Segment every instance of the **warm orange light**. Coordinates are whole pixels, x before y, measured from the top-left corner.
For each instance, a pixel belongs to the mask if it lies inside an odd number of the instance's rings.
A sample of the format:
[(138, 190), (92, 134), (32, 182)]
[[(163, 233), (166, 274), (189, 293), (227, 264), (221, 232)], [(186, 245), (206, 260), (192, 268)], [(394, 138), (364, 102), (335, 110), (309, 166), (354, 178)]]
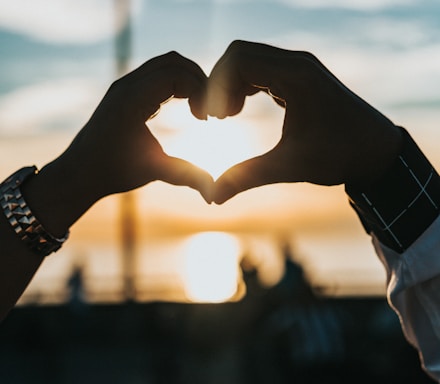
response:
[(184, 283), (186, 296), (192, 301), (197, 302), (223, 302), (233, 297), (236, 293), (239, 285), (240, 273), (239, 267), (240, 247), (238, 240), (234, 237), (225, 233), (217, 232), (206, 232), (192, 236), (188, 241), (184, 250)]
[[(255, 116), (255, 111), (261, 107), (261, 98), (255, 102), (236, 117), (231, 117), (221, 120), (214, 118), (210, 118), (206, 121), (197, 120), (191, 113), (186, 102), (172, 98), (167, 104), (163, 106), (157, 116), (147, 123), (150, 128), (168, 154), (185, 159), (208, 171), (215, 179), (231, 166), (242, 161), (265, 152), (276, 144), (280, 136), (281, 123), (277, 130), (271, 126), (262, 128), (259, 116)], [(283, 111), (272, 104), (268, 114), (272, 117), (274, 110)], [(267, 95), (263, 95), (266, 103), (274, 104)]]

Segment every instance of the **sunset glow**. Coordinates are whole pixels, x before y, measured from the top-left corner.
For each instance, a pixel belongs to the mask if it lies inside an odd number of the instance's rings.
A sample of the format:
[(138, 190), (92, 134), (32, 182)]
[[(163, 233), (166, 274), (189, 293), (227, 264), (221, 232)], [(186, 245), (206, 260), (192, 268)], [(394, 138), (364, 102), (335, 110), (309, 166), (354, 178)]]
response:
[[(210, 118), (206, 121), (197, 120), (191, 113), (186, 102), (174, 99), (163, 106), (160, 112), (155, 118), (147, 123), (150, 128), (169, 155), (183, 158), (208, 171), (215, 179), (231, 166), (242, 161), (265, 152), (275, 145), (279, 139), (280, 130), (273, 129), (268, 133), (268, 129), (264, 130), (250, 116), (255, 105), (247, 107), (238, 117), (231, 117), (221, 120), (214, 118)], [(274, 104), (267, 96), (263, 95), (267, 103)], [(274, 109), (282, 110), (274, 105)]]
[[(126, 71), (134, 69), (156, 56), (175, 51), (193, 61), (208, 75), (229, 44), (236, 38), (262, 42), (288, 49), (311, 51), (345, 84), (396, 123), (408, 129), (436, 167), (440, 167), (438, 122), (440, 118), (440, 25), (433, 16), (439, 14), (440, 4), (433, 0), (420, 3), (413, 0), (264, 0), (256, 2), (237, 0), (106, 1), (102, 0), (16, 0), (0, 2), (0, 27), (2, 67), (0, 74), (0, 172), (3, 178), (24, 165), (36, 164), (40, 168), (61, 154), (88, 120), (110, 85), (121, 74), (117, 72), (117, 41), (126, 56)], [(367, 236), (348, 203), (342, 187), (323, 188), (305, 183), (264, 186), (240, 193), (222, 205), (206, 204), (197, 190), (155, 181), (136, 191), (136, 208), (139, 234), (134, 245), (140, 265), (136, 272), (140, 300), (222, 301), (233, 295), (240, 280), (238, 265), (242, 244), (263, 285), (269, 288), (278, 282), (284, 270), (284, 241), (289, 244), (296, 259), (304, 268), (309, 281), (327, 295), (383, 295), (384, 273)], [(234, 164), (269, 151), (280, 139), (285, 112), (265, 92), (247, 98), (244, 108), (237, 116), (199, 121), (191, 113), (187, 100), (171, 99), (147, 125), (168, 154), (185, 159), (208, 171), (215, 179)], [(65, 283), (80, 254), (85, 256), (86, 284), (93, 302), (106, 300), (115, 292), (121, 297), (124, 274), (119, 233), (122, 229), (119, 196), (113, 196), (98, 203), (74, 225), (70, 240), (58, 255), (45, 263), (27, 291), (34, 302), (48, 302), (55, 297), (65, 301)], [(184, 252), (179, 238), (201, 232), (187, 241)], [(240, 237), (240, 245), (229, 235), (205, 231), (225, 231)], [(124, 4), (130, 7), (130, 17), (118, 7)], [(124, 26), (131, 32), (116, 40)]]
[(238, 241), (232, 236), (225, 233), (215, 232), (205, 232), (193, 236), (188, 241), (184, 251), (185, 269), (185, 291), (188, 299), (197, 302), (222, 302), (232, 298), (237, 291), (239, 279), (239, 267), (238, 263), (240, 255), (240, 247)]

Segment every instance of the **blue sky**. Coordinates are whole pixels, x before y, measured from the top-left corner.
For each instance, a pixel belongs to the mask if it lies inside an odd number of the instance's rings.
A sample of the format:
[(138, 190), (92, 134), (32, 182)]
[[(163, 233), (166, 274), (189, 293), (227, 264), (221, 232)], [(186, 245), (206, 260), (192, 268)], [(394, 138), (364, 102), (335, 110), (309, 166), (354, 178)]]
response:
[[(440, 2), (433, 0), (330, 0), (132, 0), (133, 38), (132, 67), (152, 57), (170, 50), (176, 50), (200, 63), (207, 73), (231, 41), (238, 38), (269, 43), (291, 49), (309, 50), (316, 54), (338, 77), (373, 104), (387, 112), (409, 107), (438, 108), (440, 104)], [(55, 128), (77, 130), (94, 108), (115, 75), (113, 57), (113, 38), (116, 28), (112, 0), (13, 0), (0, 0), (0, 134), (25, 134), (49, 131)], [(35, 119), (20, 115), (20, 103), (30, 106), (37, 97), (45, 100)], [(70, 89), (72, 97), (71, 106), (58, 107), (51, 101), (66, 98)]]
[[(233, 39), (260, 41), (289, 49), (312, 51), (349, 87), (395, 121), (407, 127), (439, 166), (440, 76), (440, 1), (433, 0), (132, 0), (133, 29), (133, 52), (131, 68), (148, 59), (171, 50), (176, 50), (196, 61), (208, 72)], [(0, 0), (0, 152), (7, 160), (0, 161), (1, 171), (6, 175), (23, 163), (25, 154), (34, 161), (34, 151), (51, 160), (56, 146), (52, 133), (67, 133), (67, 143), (86, 121), (115, 77), (113, 38), (116, 30), (112, 0)], [(339, 214), (357, 220), (346, 203), (346, 196), (339, 190), (328, 191), (304, 185), (275, 185), (247, 192), (221, 207), (207, 206), (195, 192), (156, 183), (140, 191), (139, 207), (145, 228), (171, 228), (179, 217), (193, 217), (208, 221), (247, 218), (254, 228), (261, 224), (297, 230), (317, 223), (320, 231), (327, 226), (333, 228)], [(188, 119), (187, 138), (193, 153), (205, 146), (195, 142), (203, 136), (212, 147), (208, 147), (208, 157), (219, 151), (220, 161), (225, 151), (232, 152), (231, 144), (238, 138), (238, 155), (245, 143), (249, 144), (249, 153), (264, 147), (250, 145), (252, 139), (260, 143), (266, 142), (275, 121), (282, 121), (282, 116), (274, 116), (270, 109), (258, 108), (267, 115), (265, 122), (267, 128), (253, 129), (263, 120), (261, 114), (226, 130), (222, 124), (220, 140), (208, 140), (210, 134), (193, 129), (193, 118)], [(322, 257), (316, 265), (324, 265), (322, 276), (328, 276), (338, 258), (343, 269), (360, 262), (361, 253), (369, 263), (372, 250), (368, 240), (362, 231), (366, 244), (365, 253), (359, 252), (358, 237), (344, 234), (344, 241), (331, 235), (324, 241), (320, 238), (305, 254), (309, 261), (313, 255)], [(105, 201), (83, 220), (83, 233), (90, 235), (95, 229), (108, 228), (111, 234), (105, 238), (115, 241), (109, 223), (116, 206)], [(181, 124), (186, 112), (178, 111), (163, 121), (170, 126)], [(36, 136), (48, 147), (37, 148), (33, 140), (26, 142), (23, 138)], [(383, 286), (382, 266), (377, 266), (380, 273), (379, 286)], [(360, 263), (363, 277), (369, 264)], [(78, 250), (73, 244), (71, 249), (72, 254)], [(80, 242), (79, 253), (85, 252)]]

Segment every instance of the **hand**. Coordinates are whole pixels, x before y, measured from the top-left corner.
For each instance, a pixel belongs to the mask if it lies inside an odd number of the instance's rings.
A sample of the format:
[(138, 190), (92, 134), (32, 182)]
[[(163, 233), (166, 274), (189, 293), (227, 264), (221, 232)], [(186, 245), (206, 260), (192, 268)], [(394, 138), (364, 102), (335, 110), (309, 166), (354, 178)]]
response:
[(237, 41), (232, 43), (214, 67), (210, 75), (205, 100), (193, 98), (193, 111), (201, 117), (204, 113), (221, 118), (234, 115), (242, 110), (246, 97), (262, 90), (272, 96), (277, 103), (285, 108), (285, 118), (280, 141), (272, 150), (265, 154), (233, 166), (222, 175), (215, 184), (214, 202), (221, 203), (247, 189), (271, 183), (305, 181), (318, 184), (331, 185), (343, 183), (366, 184), (378, 177), (394, 159), (400, 148), (400, 131), (384, 116), (348, 89), (310, 53), (284, 50), (261, 44)]
[(146, 121), (158, 112), (161, 105), (173, 97), (180, 98), (188, 98), (205, 88), (206, 76), (198, 65), (173, 52), (150, 60), (112, 85), (88, 123), (79, 134), (65, 154), (76, 168), (85, 167), (82, 171), (91, 184), (95, 182), (96, 193), (103, 196), (114, 193), (128, 191), (158, 179), (176, 185), (186, 185), (199, 190), (206, 199), (212, 179), (208, 174), (187, 161), (167, 156), (158, 142), (146, 126)]
[[(171, 97), (192, 98), (205, 88), (207, 79), (202, 70), (194, 63), (174, 52), (151, 60), (112, 85), (89, 121), (62, 155), (44, 167), (37, 176), (31, 178), (23, 184), (21, 190), (33, 213), (48, 232), (57, 237), (64, 236), (69, 227), (93, 204), (99, 199), (110, 194), (130, 190), (155, 180), (161, 180), (178, 185), (187, 185), (200, 191), (207, 201), (211, 201), (209, 195), (213, 182), (211, 176), (188, 162), (167, 156), (146, 126), (146, 121), (157, 112), (161, 104)], [(43, 260), (36, 256), (14, 233), (4, 215), (0, 213), (0, 321), (20, 296)]]
[(183, 98), (190, 98), (202, 92), (206, 85), (206, 76), (198, 65), (176, 53), (170, 53), (151, 60), (117, 81), (111, 86), (89, 121), (62, 155), (44, 168), (38, 176), (29, 181), (25, 191), (36, 214), (45, 225), (49, 231), (55, 234), (63, 233), (94, 203), (102, 197), (115, 193), (128, 191), (156, 180), (161, 180), (172, 184), (188, 186), (199, 191), (207, 201), (211, 202), (210, 195), (214, 180), (208, 173), (186, 161), (165, 155), (159, 143), (146, 126), (146, 121), (159, 111), (160, 105), (172, 97)]

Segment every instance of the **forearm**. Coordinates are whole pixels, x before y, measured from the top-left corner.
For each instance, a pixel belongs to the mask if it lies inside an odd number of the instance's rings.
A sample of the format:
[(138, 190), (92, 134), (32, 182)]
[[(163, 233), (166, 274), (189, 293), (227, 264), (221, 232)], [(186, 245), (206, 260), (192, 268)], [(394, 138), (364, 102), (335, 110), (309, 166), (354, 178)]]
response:
[(12, 229), (4, 214), (0, 214), (0, 320), (3, 319), (14, 305), (27, 286), (42, 262), (44, 258), (38, 256), (31, 251), (21, 242)]
[[(22, 236), (27, 236), (28, 231), (34, 232), (35, 225), (28, 226), (27, 222), (20, 224), (21, 208), (14, 208), (18, 201), (25, 202), (25, 209), (31, 210), (24, 219), (31, 222), (34, 218), (44, 228), (44, 232), (57, 239), (63, 239), (71, 225), (88, 209), (92, 202), (86, 193), (81, 193), (82, 188), (87, 191), (87, 185), (83, 185), (75, 179), (75, 173), (70, 171), (62, 161), (57, 160), (42, 169), (40, 173), (28, 177), (13, 193), (10, 188), (1, 196), (3, 208), (0, 217), (0, 319), (4, 318), (24, 291), (44, 259), (44, 252), (31, 247), (28, 240), (23, 240)], [(11, 199), (8, 194), (19, 196)]]
[(400, 253), (409, 248), (440, 214), (440, 177), (434, 168), (407, 132), (402, 129), (403, 135), (403, 141), (401, 151), (397, 153), (392, 163), (388, 165), (380, 178), (361, 189), (353, 185), (346, 185), (346, 191), (350, 197), (351, 203), (357, 212), (367, 232), (372, 233), (385, 245)]
[(438, 321), (440, 314), (438, 307), (438, 289), (440, 289), (440, 217), (440, 177), (409, 135), (405, 133), (401, 151), (389, 168), (377, 181), (361, 190), (357, 190), (352, 186), (346, 187), (351, 201), (366, 229), (373, 237), (376, 250), (387, 271), (387, 296), (390, 304), (399, 316), (406, 339), (419, 350), (425, 369), (432, 376), (440, 380), (440, 358), (438, 352), (440, 345), (440, 328)]
[(22, 187), (23, 196), (35, 215), (39, 220), (47, 231), (56, 237), (62, 237), (69, 229), (98, 199), (90, 182), (85, 177), (85, 172), (81, 172), (81, 168), (87, 167), (79, 165), (76, 166), (62, 155), (54, 161), (43, 167), (36, 176), (31, 178)]
[(206, 76), (198, 65), (176, 53), (172, 52), (147, 61), (137, 69), (113, 83), (88, 122), (62, 155), (42, 169), (39, 174), (33, 176), (34, 170), (26, 169), (19, 177), (9, 178), (2, 185), (0, 197), (2, 204), (0, 216), (0, 318), (4, 317), (20, 296), (39, 267), (45, 255), (57, 249), (65, 240), (68, 229), (98, 200), (108, 195), (132, 190), (156, 180), (160, 180), (176, 185), (188, 186), (199, 191), (207, 201), (211, 203), (212, 177), (205, 171), (184, 160), (167, 156), (145, 123), (156, 112), (160, 105), (171, 97), (188, 98), (201, 93), (206, 83)]

